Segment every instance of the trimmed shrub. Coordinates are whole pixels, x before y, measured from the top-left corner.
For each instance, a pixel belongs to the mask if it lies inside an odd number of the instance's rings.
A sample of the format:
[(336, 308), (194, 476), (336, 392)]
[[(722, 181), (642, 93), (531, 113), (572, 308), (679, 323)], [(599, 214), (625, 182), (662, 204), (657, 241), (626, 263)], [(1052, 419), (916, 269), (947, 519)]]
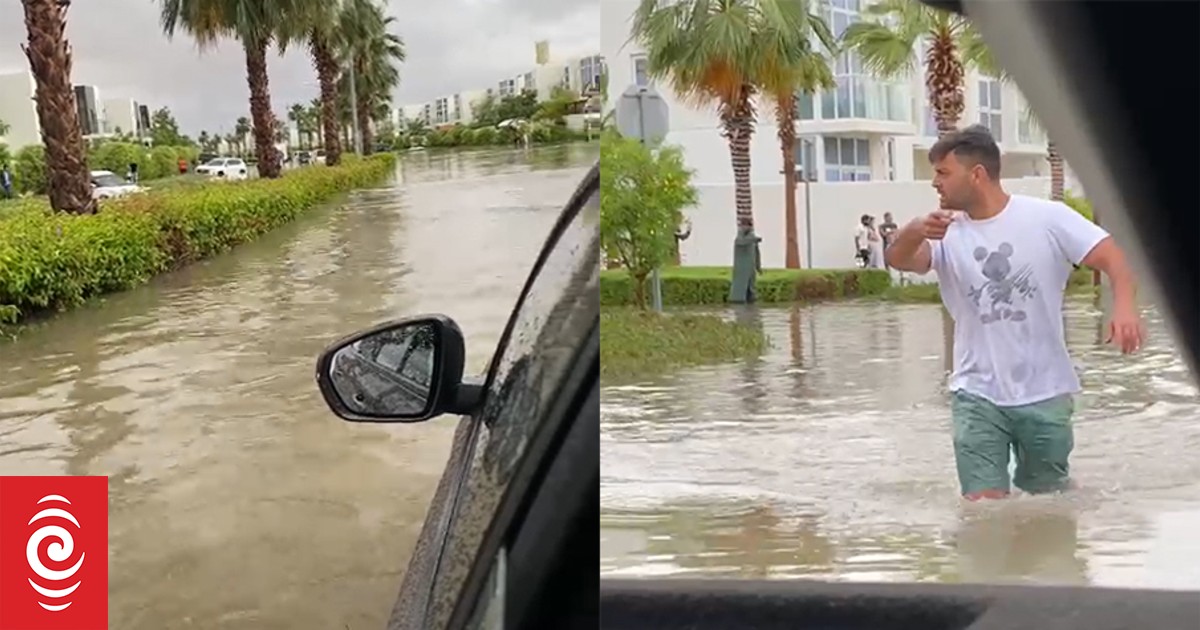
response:
[[(876, 295), (883, 293), (891, 284), (888, 272), (874, 269), (808, 270), (770, 269), (757, 276), (757, 298), (760, 303), (774, 303)], [(663, 303), (667, 305), (711, 305), (724, 303), (728, 297), (732, 273), (731, 268), (711, 267), (675, 267), (661, 270)], [(613, 269), (601, 271), (600, 293), (602, 306), (624, 306), (634, 304), (632, 281), (625, 270)]]
[(254, 238), (339, 193), (370, 184), (394, 172), (395, 154), (383, 153), (365, 160), (350, 160), (336, 167), (295, 169), (278, 180), (260, 179), (238, 182), (221, 182), (134, 195), (106, 201), (97, 215), (73, 215), (52, 213), (44, 199), (34, 203), (24, 203), (0, 222), (0, 322), (13, 322), (40, 311), (66, 309), (93, 296), (136, 286), (156, 274), (223, 251)]

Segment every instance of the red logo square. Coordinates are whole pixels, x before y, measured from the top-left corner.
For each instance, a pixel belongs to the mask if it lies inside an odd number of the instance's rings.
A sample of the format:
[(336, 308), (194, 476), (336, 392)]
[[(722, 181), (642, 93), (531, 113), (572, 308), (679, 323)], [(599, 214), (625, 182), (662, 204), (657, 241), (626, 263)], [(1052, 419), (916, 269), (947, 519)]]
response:
[(0, 630), (92, 630), (108, 628), (108, 478), (96, 476), (41, 476), (37, 477), (0, 477)]

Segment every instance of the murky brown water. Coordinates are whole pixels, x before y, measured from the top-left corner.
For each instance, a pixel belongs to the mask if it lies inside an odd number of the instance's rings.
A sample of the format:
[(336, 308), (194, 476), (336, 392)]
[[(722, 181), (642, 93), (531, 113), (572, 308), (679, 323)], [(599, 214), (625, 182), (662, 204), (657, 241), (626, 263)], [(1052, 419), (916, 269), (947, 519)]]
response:
[(329, 413), (313, 385), (314, 357), (325, 344), (346, 333), (389, 318), (437, 310), (455, 317), (467, 335), (468, 370), (484, 368), (532, 264), (559, 211), (598, 153), (593, 147), (572, 146), (519, 151), (406, 154), (395, 183), (357, 193), (234, 252), (50, 320), (0, 348), (0, 474), (110, 475), (110, 617), (113, 628), (382, 628), (447, 452), (455, 420), (445, 418), (423, 425), (384, 427), (345, 424)]
[(1132, 359), (1097, 344), (1102, 318), (1090, 302), (1074, 301), (1067, 316), (1069, 344), (1083, 371), (1084, 392), (1078, 402), (1073, 474), (1085, 488), (1060, 497), (1030, 497), (967, 507), (957, 497), (946, 390), (942, 313), (939, 306), (849, 303), (728, 313), (764, 327), (774, 346), (761, 360), (691, 370), (651, 382), (606, 386), (602, 399), (602, 571), (608, 575), (753, 577), (883, 581), (1030, 582), (1200, 589), (1200, 397), (1160, 318), (1149, 313), (1150, 344)]

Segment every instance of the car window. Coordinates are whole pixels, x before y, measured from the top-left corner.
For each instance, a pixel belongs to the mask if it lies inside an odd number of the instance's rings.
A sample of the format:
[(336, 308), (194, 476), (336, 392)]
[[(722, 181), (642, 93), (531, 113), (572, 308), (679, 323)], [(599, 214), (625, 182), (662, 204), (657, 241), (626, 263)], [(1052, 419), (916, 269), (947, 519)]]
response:
[(439, 628), (447, 624), (481, 543), (527, 445), (560, 382), (572, 366), (571, 360), (594, 326), (598, 312), (599, 240), (599, 196), (594, 191), (555, 244), (514, 315), (512, 332), (493, 360), (484, 406), (474, 420), (480, 424), (452, 519), (448, 525), (446, 541), (435, 579), (426, 627)]
[(93, 183), (99, 187), (111, 187), (124, 186), (125, 182), (114, 175), (110, 173), (106, 173), (93, 176)]

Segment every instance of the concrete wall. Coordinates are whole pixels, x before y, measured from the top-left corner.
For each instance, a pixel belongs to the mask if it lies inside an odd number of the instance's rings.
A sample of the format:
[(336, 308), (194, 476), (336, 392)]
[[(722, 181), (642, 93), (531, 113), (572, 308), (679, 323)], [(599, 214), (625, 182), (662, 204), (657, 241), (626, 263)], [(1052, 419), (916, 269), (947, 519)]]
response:
[[(891, 212), (896, 222), (901, 224), (937, 207), (937, 197), (929, 182), (908, 182), (810, 183), (811, 202), (812, 255), (809, 261), (806, 232), (806, 193), (804, 184), (798, 185), (797, 200), (798, 239), (803, 266), (820, 268), (846, 268), (854, 266), (853, 231), (861, 214), (872, 214), (881, 220), (884, 212)], [(681, 246), (681, 258), (683, 265), (702, 266), (731, 266), (735, 217), (733, 185), (705, 184), (698, 186), (700, 199), (698, 205), (685, 211), (692, 225), (692, 234)], [(763, 267), (782, 268), (785, 260), (784, 187), (780, 184), (755, 184), (752, 192), (757, 233), (762, 237), (761, 252)], [(1006, 191), (1046, 198), (1049, 194), (1049, 178), (1036, 177), (1003, 180)]]

